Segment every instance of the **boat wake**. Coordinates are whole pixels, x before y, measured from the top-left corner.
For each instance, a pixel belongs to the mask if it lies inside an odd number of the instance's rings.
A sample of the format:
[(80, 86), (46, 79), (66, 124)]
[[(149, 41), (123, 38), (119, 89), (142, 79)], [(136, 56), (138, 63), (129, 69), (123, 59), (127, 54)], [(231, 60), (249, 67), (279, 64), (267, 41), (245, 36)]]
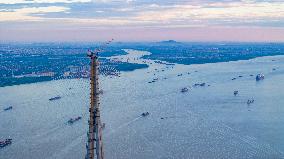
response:
[(137, 117), (134, 119), (128, 122), (121, 125), (115, 129), (112, 130), (105, 134), (107, 135), (104, 136), (108, 136), (112, 134), (125, 127), (128, 126), (136, 121), (141, 118), (142, 118), (142, 116), (138, 116), (140, 117)]

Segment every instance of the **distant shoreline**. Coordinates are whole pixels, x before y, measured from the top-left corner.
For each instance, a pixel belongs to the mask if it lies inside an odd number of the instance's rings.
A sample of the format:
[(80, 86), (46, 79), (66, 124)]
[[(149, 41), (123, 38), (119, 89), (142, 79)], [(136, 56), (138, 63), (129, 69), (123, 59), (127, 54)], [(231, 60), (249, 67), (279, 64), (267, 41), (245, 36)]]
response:
[[(254, 59), (260, 57), (284, 55), (284, 44), (258, 43), (184, 43), (169, 40), (170, 41), (151, 43), (118, 43), (114, 44), (106, 50), (100, 53), (100, 62), (102, 66), (100, 70), (104, 75), (112, 75), (119, 76), (119, 72), (133, 71), (139, 69), (148, 68), (152, 63), (167, 64), (182, 64), (186, 65), (215, 63)], [(87, 50), (97, 48), (89, 44), (56, 44), (40, 43), (38, 44), (22, 44), (0, 45), (0, 87), (10, 86), (44, 81), (48, 81), (65, 78), (89, 78), (89, 60), (86, 55)]]
[[(188, 63), (183, 63), (175, 62), (174, 60), (170, 61), (172, 60), (161, 60), (159, 59), (159, 61), (162, 61), (176, 64), (191, 65), (207, 64), (221, 63), (228, 62), (246, 61), (258, 58), (267, 57), (282, 56), (284, 56), (284, 52), (283, 54), (271, 55), (255, 56), (257, 57), (245, 58), (234, 59), (219, 61), (208, 61), (204, 62)], [(142, 57), (145, 59), (158, 60), (158, 59), (146, 58)]]
[[(46, 82), (56, 80), (58, 79), (46, 78), (32, 78), (27, 81), (25, 81), (23, 82), (22, 80), (15, 82), (12, 84), (0, 85), (0, 88), (9, 87), (17, 85), (22, 85), (35, 83)], [(252, 58), (246, 59), (241, 59), (225, 61), (212, 62), (202, 63), (185, 64), (183, 65), (199, 65), (206, 64), (223, 63), (231, 62), (246, 61), (251, 60), (259, 58), (273, 57), (278, 56), (284, 56), (284, 55), (266, 55), (264, 56), (260, 56)], [(145, 69), (145, 67), (140, 67), (142, 68), (136, 68), (128, 70), (127, 69), (120, 71), (123, 72), (129, 72), (134, 71), (138, 69)], [(57, 80), (66, 80), (62, 78)], [(65, 78), (68, 79), (76, 79), (74, 78)], [(179, 63), (173, 63), (176, 64), (181, 64)], [(142, 59), (144, 59), (143, 56)], [(169, 61), (164, 61), (167, 62)], [(122, 54), (121, 56), (123, 56)], [(130, 62), (129, 64), (131, 64)]]

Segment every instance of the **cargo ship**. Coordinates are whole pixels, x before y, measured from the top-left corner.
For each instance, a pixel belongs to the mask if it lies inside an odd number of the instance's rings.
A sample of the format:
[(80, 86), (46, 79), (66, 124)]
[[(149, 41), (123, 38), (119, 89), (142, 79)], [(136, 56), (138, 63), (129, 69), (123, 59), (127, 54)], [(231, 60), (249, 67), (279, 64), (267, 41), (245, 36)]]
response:
[(68, 121), (68, 124), (73, 124), (73, 123), (82, 119), (83, 118), (79, 116), (79, 117), (74, 118), (70, 118)]
[(55, 96), (57, 97), (53, 97), (48, 100), (51, 101), (61, 99), (61, 97), (59, 96)]
[(10, 106), (5, 108), (2, 110), (6, 111), (10, 110), (14, 107)]
[(11, 144), (12, 144), (12, 139), (5, 139), (4, 141), (0, 141), (0, 148), (6, 147), (7, 146)]

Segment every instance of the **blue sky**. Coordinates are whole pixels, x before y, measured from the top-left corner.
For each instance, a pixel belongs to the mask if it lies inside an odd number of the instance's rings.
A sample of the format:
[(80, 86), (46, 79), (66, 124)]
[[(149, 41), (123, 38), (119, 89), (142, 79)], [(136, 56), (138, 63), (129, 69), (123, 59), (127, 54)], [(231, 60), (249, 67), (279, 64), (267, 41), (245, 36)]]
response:
[(118, 0), (0, 0), (0, 41), (103, 41), (111, 38), (115, 38), (119, 41), (156, 41), (170, 39), (174, 39), (182, 41), (280, 41), (284, 41), (284, 0), (220, 0), (218, 1), (210, 0)]

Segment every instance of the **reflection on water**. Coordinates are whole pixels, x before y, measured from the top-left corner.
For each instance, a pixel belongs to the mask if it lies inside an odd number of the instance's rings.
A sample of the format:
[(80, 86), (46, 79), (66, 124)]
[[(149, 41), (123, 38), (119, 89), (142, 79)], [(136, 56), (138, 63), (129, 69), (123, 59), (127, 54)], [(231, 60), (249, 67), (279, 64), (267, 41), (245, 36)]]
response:
[[(102, 121), (107, 124), (103, 132), (104, 144), (106, 158), (137, 159), (153, 158), (283, 158), (284, 146), (284, 116), (284, 93), (283, 89), (284, 73), (284, 56), (276, 56), (259, 58), (247, 61), (185, 66), (181, 65), (172, 66), (151, 61), (143, 61), (150, 64), (150, 68), (123, 73), (120, 78), (111, 78), (101, 77), (101, 86), (105, 93), (101, 97)], [(85, 148), (87, 127), (89, 99), (89, 82), (85, 80), (72, 79), (0, 88), (0, 106), (1, 110), (8, 106), (13, 105), (13, 110), (0, 113), (0, 139), (13, 137), (13, 144), (0, 150), (1, 159), (16, 158), (69, 158), (83, 158), (85, 154)], [(133, 53), (127, 57), (130, 62), (143, 62), (137, 59), (137, 53), (144, 53), (126, 50)], [(67, 124), (68, 119), (82, 115), (83, 119), (71, 125)], [(256, 82), (255, 75), (259, 73), (263, 73), (265, 77), (264, 81)], [(59, 100), (49, 101), (48, 99), (57, 95), (62, 96)], [(193, 84), (205, 82), (206, 86), (194, 87)], [(189, 88), (188, 92), (183, 93), (179, 91), (185, 87)], [(150, 112), (145, 118), (140, 116), (142, 112)], [(247, 99), (254, 99), (254, 103), (247, 105)], [(238, 95), (234, 96), (235, 89), (239, 91)], [(149, 83), (155, 78), (155, 82)]]

